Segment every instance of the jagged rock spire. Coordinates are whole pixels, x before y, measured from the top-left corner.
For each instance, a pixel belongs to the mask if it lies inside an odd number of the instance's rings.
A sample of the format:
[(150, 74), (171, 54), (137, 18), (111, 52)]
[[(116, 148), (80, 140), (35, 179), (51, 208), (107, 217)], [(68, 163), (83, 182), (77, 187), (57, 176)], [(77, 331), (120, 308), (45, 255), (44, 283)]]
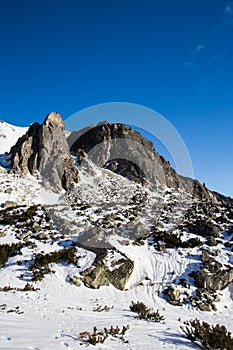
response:
[(34, 176), (40, 176), (47, 187), (57, 192), (63, 189), (67, 190), (71, 188), (74, 184), (78, 182), (78, 171), (74, 164), (74, 161), (70, 154), (66, 138), (64, 127), (64, 123), (60, 114), (56, 112), (51, 112), (44, 120), (43, 124), (33, 123), (29, 128), (28, 132), (17, 141), (16, 145), (11, 148), (11, 172), (18, 173), (23, 175), (30, 173)]

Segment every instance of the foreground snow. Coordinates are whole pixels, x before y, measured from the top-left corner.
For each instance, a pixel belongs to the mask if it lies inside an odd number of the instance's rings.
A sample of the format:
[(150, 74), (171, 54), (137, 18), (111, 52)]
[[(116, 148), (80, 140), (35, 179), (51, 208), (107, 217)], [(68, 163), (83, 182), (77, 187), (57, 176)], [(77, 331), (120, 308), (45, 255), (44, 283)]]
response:
[[(110, 241), (115, 248), (134, 262), (134, 269), (123, 292), (111, 286), (103, 286), (96, 290), (87, 288), (82, 283), (79, 287), (71, 284), (67, 278), (84, 270), (92, 264), (95, 254), (77, 247), (77, 253), (81, 255), (78, 267), (65, 264), (52, 264), (53, 274), (47, 274), (43, 280), (33, 285), (40, 290), (27, 292), (17, 291), (0, 292), (0, 349), (23, 350), (50, 350), (75, 349), (80, 348), (82, 341), (78, 335), (83, 331), (93, 331), (94, 326), (101, 330), (105, 327), (130, 325), (126, 335), (127, 343), (123, 343), (116, 339), (107, 339), (104, 344), (96, 345), (95, 349), (129, 349), (133, 350), (152, 349), (197, 349), (199, 348), (184, 337), (180, 327), (182, 321), (198, 318), (213, 324), (219, 323), (225, 325), (229, 331), (233, 332), (232, 314), (233, 308), (231, 286), (222, 291), (221, 301), (216, 304), (218, 311), (204, 312), (196, 309), (189, 304), (181, 306), (172, 306), (164, 298), (160, 291), (173, 282), (176, 276), (187, 277), (189, 272), (201, 266), (199, 248), (187, 249), (169, 249), (165, 252), (159, 252), (147, 241), (142, 245), (134, 245), (129, 238), (127, 244), (122, 244), (121, 240), (126, 240), (125, 237), (111, 236)], [(69, 205), (57, 207), (58, 214), (71, 222), (75, 221), (74, 233), (67, 239), (43, 241), (34, 240), (36, 244), (33, 249), (26, 247), (21, 250), (23, 254), (9, 258), (4, 268), (0, 268), (0, 287), (23, 288), (27, 282), (31, 282), (26, 261), (31, 261), (34, 255), (42, 252), (49, 253), (76, 241), (84, 226), (89, 229), (107, 214), (116, 213), (119, 221), (129, 228), (127, 210), (132, 214), (135, 209), (130, 198), (141, 189), (127, 180), (106, 170), (94, 169), (95, 173), (95, 181), (85, 173), (74, 193), (80, 200), (75, 211), (70, 209)], [(58, 205), (59, 198), (44, 189), (36, 179), (30, 176), (22, 178), (8, 173), (0, 166), (1, 183), (0, 204), (10, 201), (29, 207), (34, 204)], [(135, 319), (129, 308), (131, 301), (142, 301), (165, 317), (164, 321), (156, 323)], [(154, 216), (153, 205), (162, 199), (157, 194), (148, 192), (147, 209), (138, 221), (143, 229)], [(0, 237), (0, 244), (19, 242), (13, 226), (4, 226), (4, 236)], [(233, 263), (231, 251), (225, 251), (221, 258)], [(120, 259), (117, 253), (108, 256), (107, 264), (111, 267), (111, 262)], [(163, 202), (171, 202), (171, 194), (165, 188)], [(85, 209), (79, 209), (85, 200), (94, 202)], [(108, 311), (96, 311), (99, 305), (109, 307)], [(171, 229), (173, 224), (163, 221), (164, 229)], [(179, 201), (179, 193), (175, 193), (172, 202)], [(178, 219), (182, 212), (179, 207), (176, 213)], [(193, 290), (190, 285), (190, 294)], [(85, 343), (82, 347), (89, 346)], [(102, 202), (106, 203), (104, 208)]]
[[(119, 291), (112, 287), (102, 287), (98, 290), (89, 289), (83, 286), (79, 287), (73, 286), (65, 282), (66, 270), (65, 266), (58, 266), (54, 275), (46, 277), (40, 285), (40, 291), (32, 292), (13, 292), (1, 293), (1, 304), (6, 304), (8, 309), (14, 309), (18, 306), (22, 314), (1, 312), (0, 325), (0, 349), (34, 349), (47, 350), (77, 349), (80, 345), (79, 333), (85, 331), (92, 331), (94, 326), (101, 330), (105, 327), (129, 325), (130, 328), (125, 337), (130, 343), (125, 344), (108, 340), (103, 344), (96, 345), (95, 349), (178, 349), (195, 349), (199, 348), (183, 337), (178, 319), (185, 320), (197, 317), (210, 323), (217, 323), (224, 324), (231, 332), (233, 331), (232, 318), (233, 308), (229, 290), (224, 290), (222, 300), (218, 305), (218, 311), (208, 313), (195, 310), (185, 306), (181, 307), (172, 306), (157, 295), (157, 286), (140, 286), (127, 291)], [(165, 320), (159, 324), (135, 319), (133, 314), (129, 309), (130, 300), (135, 301), (139, 300), (144, 302), (155, 309), (159, 309)], [(104, 311), (100, 312), (94, 311), (98, 304), (104, 306), (114, 306), (108, 312)], [(6, 273), (4, 277), (1, 273), (1, 282), (7, 284), (10, 276)]]

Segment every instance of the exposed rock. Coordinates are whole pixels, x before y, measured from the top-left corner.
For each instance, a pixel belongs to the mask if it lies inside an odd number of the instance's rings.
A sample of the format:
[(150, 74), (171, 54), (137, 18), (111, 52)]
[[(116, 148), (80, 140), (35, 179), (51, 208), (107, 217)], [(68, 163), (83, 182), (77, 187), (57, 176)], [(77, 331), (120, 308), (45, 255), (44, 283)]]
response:
[[(107, 168), (132, 180), (139, 182), (151, 181), (161, 184), (166, 184), (171, 183), (175, 186), (177, 176), (175, 172), (170, 176), (171, 168), (168, 163), (155, 152), (152, 143), (141, 136), (141, 134), (127, 126), (123, 124), (111, 124), (106, 122), (93, 128), (84, 133), (75, 141), (71, 147), (71, 152), (79, 157), (80, 152), (85, 152), (88, 156), (96, 165)], [(167, 165), (169, 171), (164, 172)]]
[(214, 224), (205, 220), (199, 219), (196, 220), (192, 222), (188, 222), (187, 221), (186, 226), (189, 232), (194, 233), (200, 235), (204, 237), (212, 237), (216, 238), (219, 237), (220, 233), (220, 229)]
[(84, 285), (90, 288), (98, 289), (100, 286), (112, 284), (116, 288), (120, 290), (124, 290), (126, 284), (133, 271), (134, 264), (131, 260), (124, 256), (119, 267), (110, 271), (106, 265), (104, 260), (108, 253), (108, 249), (101, 249), (97, 255), (95, 260), (91, 267), (81, 273)]
[(199, 305), (198, 303), (198, 308), (202, 311), (206, 311), (210, 312), (212, 309), (209, 305), (204, 303), (200, 303)]
[(208, 237), (206, 243), (208, 246), (213, 247), (211, 246), (216, 246), (217, 244), (217, 240), (213, 237)]
[(32, 227), (34, 232), (36, 233), (40, 232), (42, 228), (41, 227), (39, 224), (35, 223), (34, 223)]
[(4, 209), (11, 208), (15, 208), (18, 204), (16, 202), (12, 201), (6, 201), (4, 204)]
[(82, 283), (82, 279), (80, 277), (76, 276), (73, 276), (69, 278), (71, 284), (73, 284), (79, 287), (80, 287)]
[(211, 257), (212, 258), (208, 260), (206, 256), (204, 260), (205, 261), (204, 266), (200, 269), (196, 275), (195, 279), (196, 281), (196, 285), (201, 288), (204, 288), (208, 290), (221, 290), (225, 288), (231, 283), (233, 282), (233, 267), (226, 265), (223, 266), (222, 264), (216, 261)]
[(115, 269), (112, 271), (107, 270), (107, 276), (110, 283), (116, 288), (122, 290), (124, 290), (127, 283), (133, 271), (134, 266), (133, 262), (129, 259), (125, 259), (123, 263), (121, 264), (119, 268)]
[(74, 161), (70, 155), (65, 133), (63, 120), (59, 114), (55, 112), (48, 115), (42, 124), (36, 123), (32, 124), (26, 134), (18, 140), (15, 146), (11, 147), (11, 171), (15, 173), (19, 173), (23, 175), (30, 173), (35, 176), (41, 176), (45, 185), (57, 192), (62, 190), (62, 188), (66, 190), (70, 189), (74, 184), (78, 182), (78, 171), (74, 165)]
[(132, 161), (123, 159), (115, 158), (117, 159), (111, 160), (105, 165), (105, 168), (111, 170), (111, 171), (120, 175), (127, 178), (132, 181), (141, 183), (143, 186), (145, 183), (146, 177), (144, 173), (140, 167)]
[(209, 251), (205, 249), (204, 249), (201, 254), (201, 259), (204, 264), (207, 263), (208, 263), (208, 264), (213, 262), (215, 261), (214, 257), (211, 256)]
[(196, 180), (178, 175), (168, 162), (154, 150), (152, 142), (148, 141), (138, 132), (123, 123), (111, 124), (107, 122), (103, 122), (94, 127), (85, 129), (80, 133), (76, 133), (77, 140), (75, 141), (74, 133), (68, 137), (70, 144), (74, 141), (71, 147), (71, 153), (77, 156), (79, 162), (82, 167), (82, 163), (87, 157), (98, 166), (106, 168), (129, 179), (142, 184), (148, 183), (153, 186), (167, 186), (171, 188), (178, 189), (190, 194), (196, 199), (200, 200), (204, 203), (208, 202), (213, 203), (224, 202), (224, 196), (219, 196), (215, 193), (210, 191)]
[(166, 289), (165, 294), (166, 296), (167, 294), (167, 300), (170, 304), (175, 305), (179, 305), (180, 303), (181, 290), (178, 288), (171, 286), (170, 286)]
[(90, 125), (90, 126), (85, 127), (80, 130), (76, 130), (71, 132), (68, 136), (67, 138), (67, 142), (69, 146), (70, 149), (71, 147), (77, 140), (80, 136), (86, 132), (94, 127), (94, 125)]

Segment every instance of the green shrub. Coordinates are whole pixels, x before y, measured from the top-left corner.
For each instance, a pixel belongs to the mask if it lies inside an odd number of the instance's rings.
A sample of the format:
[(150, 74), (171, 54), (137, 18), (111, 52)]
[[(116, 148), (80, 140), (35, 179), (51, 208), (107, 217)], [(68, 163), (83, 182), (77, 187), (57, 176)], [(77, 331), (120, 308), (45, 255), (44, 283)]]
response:
[(29, 219), (32, 219), (37, 213), (38, 207), (37, 205), (33, 205), (26, 210), (19, 210), (23, 208), (22, 207), (18, 207), (18, 210), (13, 210), (13, 208), (7, 208), (0, 211), (0, 224), (5, 225), (12, 225), (16, 222), (25, 222)]
[(104, 328), (104, 331), (101, 331), (97, 330), (97, 327), (94, 327), (92, 333), (85, 332), (81, 332), (80, 334), (80, 338), (82, 339), (87, 338), (87, 342), (92, 345), (101, 344), (103, 344), (106, 339), (110, 336), (118, 339), (125, 343), (129, 342), (124, 337), (126, 333), (129, 328), (128, 324), (127, 326), (123, 326), (121, 330), (120, 327), (116, 326), (116, 327), (111, 326), (108, 330), (108, 328)]
[(0, 287), (0, 292), (17, 291), (26, 291), (24, 292), (31, 291), (36, 291), (40, 289), (34, 287), (32, 284), (28, 283), (22, 288), (17, 288), (9, 286)]
[(151, 320), (155, 322), (160, 322), (164, 320), (165, 319), (161, 314), (160, 316), (159, 310), (155, 311), (154, 311), (146, 306), (143, 302), (136, 302), (136, 303), (132, 301), (130, 306), (129, 306), (131, 311), (134, 312), (135, 312), (139, 315), (135, 317), (139, 319)]
[(206, 322), (201, 322), (197, 319), (192, 320), (184, 322), (184, 326), (180, 326), (180, 327), (187, 337), (189, 339), (193, 342), (197, 342), (202, 350), (212, 350), (216, 349), (221, 350), (233, 350), (233, 340), (230, 332), (228, 332), (225, 326), (217, 324), (216, 326), (211, 325)]
[(30, 267), (30, 269), (33, 273), (33, 281), (39, 281), (43, 279), (44, 275), (52, 272), (50, 268), (49, 269), (49, 264), (54, 263), (58, 263), (65, 262), (76, 265), (77, 263), (77, 258), (75, 257), (76, 249), (77, 248), (73, 247), (68, 249), (64, 248), (60, 250), (46, 254), (42, 254), (40, 253), (36, 255), (33, 262)]
[(155, 242), (157, 243), (161, 240), (162, 241), (166, 244), (166, 248), (192, 248), (200, 246), (202, 244), (201, 240), (197, 237), (195, 238), (191, 238), (186, 241), (182, 241), (180, 236), (177, 234), (164, 231), (158, 231), (152, 234)]
[(4, 244), (0, 245), (0, 268), (4, 266), (8, 259), (8, 258), (16, 255), (19, 254), (21, 249), (25, 246), (24, 243), (15, 243), (11, 244)]
[(15, 220), (15, 218), (10, 214), (9, 213), (4, 211), (2, 216), (0, 220), (0, 224), (5, 225), (13, 225)]
[(26, 222), (28, 219), (32, 219), (37, 214), (38, 206), (36, 205), (34, 205), (30, 207), (25, 211), (18, 216), (18, 221), (22, 222)]
[(97, 307), (92, 310), (95, 312), (104, 312), (102, 311), (109, 312), (112, 308), (113, 310), (113, 306), (107, 306), (109, 305), (101, 306), (103, 305), (98, 305)]

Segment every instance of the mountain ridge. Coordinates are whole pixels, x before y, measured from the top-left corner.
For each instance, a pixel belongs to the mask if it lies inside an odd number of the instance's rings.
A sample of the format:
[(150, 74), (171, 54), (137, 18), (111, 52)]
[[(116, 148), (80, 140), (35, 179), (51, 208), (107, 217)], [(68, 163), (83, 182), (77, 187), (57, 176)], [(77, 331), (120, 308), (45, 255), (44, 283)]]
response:
[[(49, 157), (43, 154), (38, 154), (39, 148), (50, 148), (47, 153), (51, 155), (53, 146), (57, 141), (58, 137), (53, 138), (53, 133), (48, 132), (38, 138), (37, 135), (43, 133), (40, 129), (49, 130), (59, 130), (59, 134), (60, 150), (64, 149), (63, 159), (66, 157), (66, 163), (63, 171), (58, 171), (53, 176), (49, 176), (53, 188), (60, 190), (63, 188), (66, 190), (72, 187), (74, 183), (78, 181), (78, 171), (74, 169), (74, 164), (71, 158), (71, 154), (77, 157), (79, 164), (90, 150), (92, 150), (88, 156), (96, 162), (100, 166), (139, 182), (143, 184), (147, 180), (164, 184), (177, 189), (179, 186), (186, 191), (193, 191), (194, 195), (207, 200), (223, 201), (230, 202), (231, 198), (220, 194), (215, 191), (209, 190), (198, 181), (177, 174), (167, 161), (155, 151), (152, 142), (147, 140), (137, 131), (123, 124), (110, 124), (107, 122), (102, 122), (96, 126), (86, 127), (84, 130), (72, 132), (67, 136), (64, 132), (64, 124), (59, 113), (51, 112), (45, 119), (42, 124), (34, 123), (27, 129), (19, 130), (29, 132), (28, 136), (23, 135), (11, 148), (9, 152), (11, 155), (11, 171), (18, 173), (23, 173), (28, 172), (34, 175), (45, 172), (46, 167), (50, 169), (52, 167), (51, 163), (43, 167), (41, 159)], [(47, 120), (49, 115), (55, 115), (59, 116), (56, 123)], [(30, 145), (23, 145), (27, 140), (31, 138)], [(141, 147), (138, 153), (134, 150), (139, 146)], [(51, 145), (49, 147), (40, 143), (43, 142)], [(27, 151), (24, 155), (23, 146)], [(161, 173), (156, 177), (155, 172)], [(50, 137), (50, 140), (46, 141), (46, 137)], [(38, 139), (43, 137), (44, 141)], [(65, 163), (64, 159), (59, 161)], [(125, 162), (122, 167), (121, 162)], [(48, 173), (43, 175), (48, 177)], [(33, 147), (38, 150), (32, 150)], [(146, 175), (144, 169), (147, 169)], [(41, 144), (38, 148), (38, 143)]]

